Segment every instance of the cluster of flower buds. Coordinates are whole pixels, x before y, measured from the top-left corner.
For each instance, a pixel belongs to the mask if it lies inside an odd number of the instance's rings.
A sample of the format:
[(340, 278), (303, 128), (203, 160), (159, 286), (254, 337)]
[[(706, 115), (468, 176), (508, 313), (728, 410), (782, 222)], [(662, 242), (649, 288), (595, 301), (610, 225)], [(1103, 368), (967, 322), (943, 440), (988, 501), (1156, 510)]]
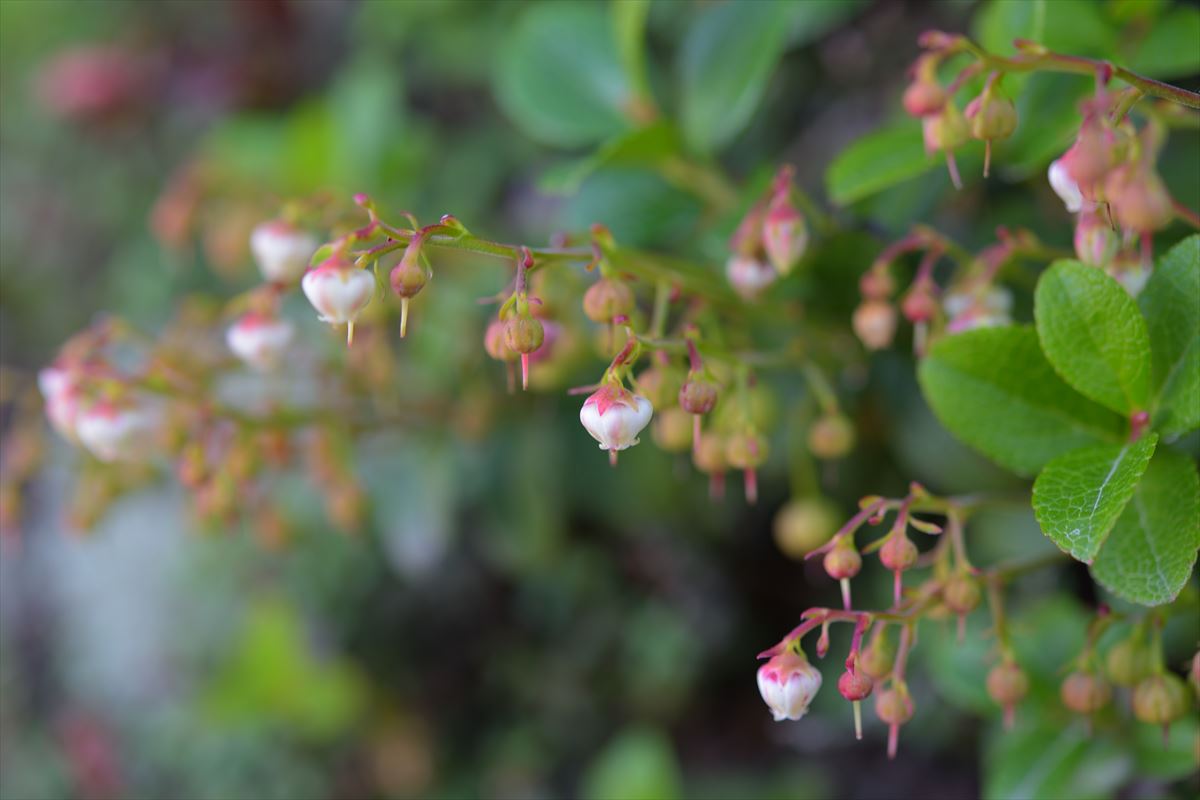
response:
[(781, 276), (787, 276), (802, 258), (808, 246), (809, 236), (807, 222), (795, 203), (796, 191), (792, 181), (793, 169), (785, 165), (777, 174), (767, 194), (752, 205), (739, 224), (730, 241), (731, 254), (726, 266), (726, 275), (732, 287), (745, 299), (754, 300)]
[(1075, 141), (1065, 153), (1049, 165), (1048, 180), (1068, 211), (1077, 215), (1074, 241), (1076, 254), (1082, 262), (1107, 270), (1136, 295), (1148, 274), (1151, 236), (1168, 225), (1176, 217), (1175, 205), (1154, 165), (1165, 140), (1161, 124), (1152, 120), (1138, 132), (1128, 120), (1119, 120), (1122, 95), (1101, 89), (1082, 105), (1083, 120)]

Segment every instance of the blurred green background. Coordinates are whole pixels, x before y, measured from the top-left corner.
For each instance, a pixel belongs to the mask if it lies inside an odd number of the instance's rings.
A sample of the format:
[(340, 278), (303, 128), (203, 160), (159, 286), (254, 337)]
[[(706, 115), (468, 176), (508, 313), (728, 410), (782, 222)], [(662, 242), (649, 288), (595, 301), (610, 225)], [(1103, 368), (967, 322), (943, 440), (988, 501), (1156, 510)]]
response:
[[(1095, 591), (1082, 568), (1026, 578), (1015, 598), (1016, 634), (1039, 698), (1005, 738), (981, 687), (989, 646), (981, 612), (964, 647), (954, 645), (952, 622), (924, 626), (912, 683), (918, 709), (894, 765), (884, 762), (882, 726), (870, 719), (865, 743), (853, 742), (849, 709), (832, 687), (847, 643), (836, 634), (815, 711), (801, 723), (773, 724), (756, 692), (754, 655), (792, 627), (807, 606), (837, 603), (836, 587), (815, 567), (787, 559), (771, 539), (772, 516), (794, 492), (808, 491), (795, 454), (813, 410), (797, 374), (764, 374), (778, 423), (759, 505), (709, 504), (704, 478), (645, 439), (613, 472), (585, 434), (562, 387), (593, 381), (605, 363), (585, 345), (544, 393), (508, 398), (503, 373), (479, 348), (488, 312), (474, 302), (504, 285), (495, 263), (449, 260), (423, 295), (399, 365), (405, 389), (423, 398), (458, 397), (454, 413), (363, 439), (354, 462), (371, 491), (367, 530), (357, 538), (333, 531), (300, 474), (276, 482), (294, 536), (282, 552), (263, 547), (250, 529), (198, 532), (172, 483), (121, 498), (85, 537), (63, 525), (75, 454), (59, 441), (28, 495), (21, 542), (0, 555), (0, 796), (7, 798), (497, 797), (680, 798), (1189, 796), (1196, 723), (1177, 725), (1166, 751), (1154, 731), (1084, 733), (1055, 703), (1060, 670), (1079, 645)], [(848, 330), (859, 275), (884, 242), (922, 220), (976, 248), (991, 242), (996, 225), (1027, 226), (1053, 245), (1070, 247), (1071, 220), (1042, 179), (1046, 163), (1069, 145), (1087, 79), (1040, 75), (1007, 84), (1022, 111), (1019, 133), (996, 151), (997, 179), (980, 182), (981, 147), (960, 154), (969, 187), (955, 194), (940, 164), (921, 155), (918, 125), (901, 119), (899, 97), (922, 29), (967, 30), (1001, 53), (1020, 35), (1068, 52), (1108, 58), (1195, 89), (1200, 68), (1200, 14), (1194, 5), (1153, 2), (667, 2), (643, 3), (536, 2), (2, 2), (0, 6), (0, 362), (25, 382), (68, 336), (107, 309), (154, 331), (185, 293), (233, 294), (258, 280), (245, 247), (249, 229), (293, 195), (371, 193), (384, 208), (412, 210), (423, 222), (451, 212), (482, 236), (534, 244), (602, 221), (623, 244), (685, 255), (721, 273), (729, 230), (780, 163), (794, 163), (800, 185), (834, 213), (801, 274), (778, 291), (803, 303), (837, 361), (829, 365), (861, 440), (851, 457), (820, 470), (820, 490), (849, 515), (863, 493), (901, 493), (912, 478), (939, 492), (1027, 488), (967, 451), (937, 425), (918, 393), (905, 347), (868, 358)], [(973, 521), (969, 535), (976, 564), (1053, 550), (1021, 501)], [(1194, 131), (1174, 134), (1161, 166), (1172, 192), (1192, 208), (1200, 206), (1200, 141)], [(870, 566), (856, 585), (864, 603), (885, 604), (890, 581)], [(854, 138), (881, 128), (875, 156), (830, 165)], [(1167, 637), (1179, 659), (1194, 645), (1185, 626)], [(586, 278), (562, 277), (569, 299)]]

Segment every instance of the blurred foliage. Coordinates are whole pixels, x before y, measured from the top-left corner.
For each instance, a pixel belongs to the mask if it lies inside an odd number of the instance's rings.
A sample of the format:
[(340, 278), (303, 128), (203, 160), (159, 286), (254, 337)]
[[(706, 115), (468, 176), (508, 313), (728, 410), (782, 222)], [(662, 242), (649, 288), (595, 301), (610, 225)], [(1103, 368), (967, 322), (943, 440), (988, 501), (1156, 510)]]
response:
[[(251, 527), (192, 535), (176, 495), (169, 516), (132, 495), (87, 538), (65, 542), (85, 565), (64, 568), (62, 447), (33, 490), (25, 553), (0, 558), (0, 797), (375, 797), (796, 798), (836, 796), (1183, 797), (1194, 795), (1195, 721), (1173, 727), (1168, 744), (1114, 712), (1091, 738), (1057, 706), (1057, 682), (1099, 600), (1085, 574), (1073, 567), (1024, 578), (1012, 636), (1034, 680), (1033, 697), (1007, 735), (983, 690), (984, 669), (993, 659), (982, 613), (974, 614), (961, 645), (949, 625), (922, 627), (914, 689), (918, 710), (900, 763), (883, 767), (879, 724), (857, 745), (827, 664), (825, 692), (803, 724), (773, 726), (753, 686), (754, 657), (812, 605), (837, 604), (836, 588), (815, 566), (786, 561), (771, 542), (771, 517), (792, 495), (810, 492), (790, 446), (771, 455), (758, 507), (711, 505), (683, 459), (645, 445), (611, 471), (578, 426), (576, 402), (554, 395), (504, 397), (503, 370), (479, 352), (486, 314), (475, 302), (503, 286), (495, 265), (448, 257), (396, 364), (407, 391), (424, 398), (455, 398), (417, 425), (369, 439), (356, 463), (372, 498), (362, 536), (336, 533), (301, 475), (278, 481), (289, 546), (279, 549)], [(926, 221), (975, 249), (991, 241), (997, 225), (1026, 226), (1051, 245), (1070, 246), (1070, 219), (1042, 181), (1046, 164), (1070, 144), (1088, 79), (1038, 74), (1006, 83), (1021, 113), (1019, 131), (992, 154), (998, 179), (981, 181), (982, 146), (972, 141), (959, 158), (968, 187), (952, 194), (940, 159), (925, 156), (917, 125), (900, 120), (899, 96), (922, 29), (968, 30), (998, 53), (1022, 36), (1068, 52), (1108, 58), (1193, 89), (1200, 84), (1200, 12), (1192, 4), (1127, 0), (1028, 2), (439, 2), (8, 2), (0, 9), (0, 361), (28, 374), (103, 308), (155, 329), (182, 295), (229, 294), (257, 280), (245, 246), (249, 228), (293, 195), (365, 193), (427, 221), (451, 212), (482, 234), (528, 243), (603, 221), (622, 244), (691, 256), (718, 281), (730, 231), (779, 163), (795, 162), (802, 187), (829, 204), (837, 233), (821, 229), (800, 273), (774, 291), (801, 302), (841, 360), (832, 375), (859, 430), (860, 446), (844, 461), (820, 465), (819, 488), (848, 517), (864, 493), (901, 493), (912, 478), (939, 492), (1028, 489), (950, 437), (923, 402), (905, 348), (867, 358), (846, 329), (860, 275), (886, 239)], [(135, 56), (148, 80), (114, 119), (65, 120), (49, 112), (38, 76), (55, 53), (99, 43)], [(1020, 502), (972, 519), (967, 541), (981, 566), (1054, 550)], [(119, 595), (161, 624), (138, 671), (105, 685), (91, 659), (132, 647), (122, 614), (100, 600)], [(1159, 167), (1174, 196), (1200, 208), (1200, 149), (1195, 131), (1176, 131)], [(791, 442), (800, 442), (816, 406), (796, 375), (763, 373)], [(582, 341), (553, 385), (587, 383), (603, 364)], [(205, 192), (176, 247), (162, 246), (164, 227), (194, 185)], [(120, 567), (170, 571), (169, 587), (144, 598)], [(1166, 640), (1172, 666), (1194, 652), (1196, 632), (1176, 623)], [(145, 536), (171, 542), (171, 563), (144, 555)], [(1012, 282), (1032, 288), (1034, 272), (1014, 266)], [(885, 584), (888, 577), (869, 564), (862, 584)], [(576, 298), (584, 277), (562, 278)]]

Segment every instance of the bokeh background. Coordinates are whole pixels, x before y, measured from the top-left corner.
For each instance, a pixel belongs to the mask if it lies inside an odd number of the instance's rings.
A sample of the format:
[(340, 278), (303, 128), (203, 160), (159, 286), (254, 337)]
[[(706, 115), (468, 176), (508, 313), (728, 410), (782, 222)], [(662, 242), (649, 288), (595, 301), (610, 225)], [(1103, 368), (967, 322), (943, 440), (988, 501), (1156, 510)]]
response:
[[(1015, 596), (1016, 642), (1034, 678), (1034, 698), (1015, 733), (1003, 736), (981, 685), (990, 654), (985, 613), (974, 615), (965, 645), (955, 645), (952, 622), (924, 625), (911, 676), (919, 714), (905, 730), (898, 762), (887, 764), (877, 721), (859, 744), (833, 684), (847, 642), (835, 633), (824, 690), (804, 722), (774, 725), (756, 692), (754, 654), (778, 640), (811, 604), (836, 604), (836, 587), (814, 566), (789, 558), (772, 538), (772, 517), (791, 496), (822, 494), (848, 516), (863, 493), (901, 493), (913, 478), (938, 492), (1011, 491), (1016, 502), (979, 516), (968, 533), (976, 564), (1052, 551), (1028, 511), (1026, 486), (965, 450), (938, 427), (919, 396), (905, 348), (868, 358), (848, 331), (858, 277), (885, 240), (924, 220), (978, 249), (1000, 224), (1029, 227), (1054, 246), (1070, 247), (1071, 220), (1042, 179), (1046, 163), (1067, 146), (1086, 79), (1037, 76), (1022, 88), (1020, 133), (997, 151), (998, 178), (981, 183), (978, 147), (960, 155), (968, 189), (955, 194), (938, 163), (893, 182), (882, 154), (880, 192), (866, 178), (841, 208), (828, 203), (826, 167), (858, 135), (890, 125), (910, 153), (920, 133), (900, 116), (899, 99), (922, 29), (970, 30), (992, 47), (1035, 33), (1051, 48), (1115, 59), (1195, 89), (1200, 68), (1200, 14), (1194, 5), (1153, 2), (653, 2), (646, 33), (647, 92), (667, 120), (685, 118), (684, 169), (592, 154), (645, 110), (630, 106), (613, 52), (610, 6), (583, 2), (75, 2), (0, 0), (0, 344), (7, 426), (16, 414), (12, 400), (68, 336), (107, 310), (154, 332), (185, 294), (231, 295), (258, 280), (246, 248), (249, 230), (289, 197), (363, 192), (427, 221), (452, 212), (479, 234), (531, 244), (602, 221), (623, 244), (684, 254), (720, 273), (729, 230), (780, 163), (795, 164), (799, 184), (832, 214), (803, 270), (787, 289), (820, 331), (860, 444), (847, 460), (814, 466), (801, 451), (813, 405), (796, 374), (764, 374), (778, 424), (759, 505), (747, 508), (737, 491), (715, 506), (686, 460), (642, 443), (613, 472), (577, 423), (577, 404), (561, 388), (592, 381), (604, 366), (580, 317), (578, 351), (532, 395), (507, 396), (503, 372), (479, 347), (488, 312), (474, 302), (503, 286), (495, 263), (455, 259), (426, 290), (399, 362), (398, 386), (425, 399), (448, 398), (449, 411), (362, 437), (354, 461), (370, 492), (364, 529), (351, 536), (334, 529), (300, 473), (277, 481), (291, 536), (287, 547), (268, 546), (251, 521), (223, 531), (193, 521), (183, 492), (170, 480), (119, 498), (85, 532), (69, 522), (79, 454), (51, 437), (44, 465), (23, 496), (20, 531), (0, 553), (0, 796), (5, 798), (710, 797), (1194, 797), (1194, 721), (1177, 727), (1166, 750), (1154, 731), (1091, 738), (1055, 704), (1059, 671), (1079, 646), (1095, 594), (1084, 570), (1067, 568), (1025, 578)], [(1200, 208), (1200, 141), (1194, 131), (1173, 135), (1161, 171), (1177, 198)], [(891, 581), (869, 567), (857, 584), (863, 602), (885, 604)], [(1196, 632), (1167, 630), (1175, 660), (1188, 657)], [(771, 6), (791, 6), (775, 48)], [(585, 277), (562, 278), (576, 297)], [(1012, 280), (1032, 286), (1033, 265)]]

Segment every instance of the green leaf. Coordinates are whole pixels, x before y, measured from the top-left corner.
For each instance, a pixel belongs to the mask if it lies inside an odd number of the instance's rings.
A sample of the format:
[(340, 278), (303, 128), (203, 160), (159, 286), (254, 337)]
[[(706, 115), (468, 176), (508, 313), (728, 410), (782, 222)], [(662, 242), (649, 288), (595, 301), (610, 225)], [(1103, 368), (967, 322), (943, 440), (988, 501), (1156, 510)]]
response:
[(1146, 605), (1159, 605), (1174, 600), (1191, 575), (1200, 545), (1200, 476), (1190, 458), (1164, 448), (1155, 455), (1091, 568), (1092, 575), (1100, 583), (1119, 597)]
[(1092, 736), (1082, 720), (1067, 722), (1049, 716), (1030, 718), (1038, 712), (1027, 704), (1017, 716), (1017, 724), (1010, 732), (995, 723), (988, 732), (983, 758), (983, 776), (982, 797), (986, 800), (1030, 800), (1034, 798), (1054, 798), (1058, 800), (1107, 797), (1130, 775), (1133, 764), (1129, 754), (1108, 736)]
[(613, 0), (609, 5), (612, 16), (615, 40), (620, 63), (631, 86), (636, 87), (636, 92), (641, 98), (650, 99), (650, 91), (646, 65), (645, 33), (647, 16), (651, 5), (651, 0)]
[(975, 18), (973, 26), (976, 37), (984, 49), (1000, 55), (1010, 55), (1016, 52), (1013, 41), (1020, 38), (1038, 42), (1053, 50), (1081, 55), (1111, 56), (1116, 44), (1116, 33), (1102, 16), (1100, 5), (1092, 0), (1037, 0), (1018, 2), (1011, 0), (991, 0)]
[(1108, 442), (1119, 443), (1126, 425), (1122, 419), (1083, 397), (1062, 382), (1043, 355), (1034, 330), (1026, 325), (978, 329), (946, 337), (935, 343), (919, 368), (920, 383), (927, 401), (942, 424), (964, 442), (1017, 473), (1030, 476), (1055, 457), (1075, 449)]
[(620, 134), (606, 142), (590, 156), (560, 165), (543, 174), (539, 181), (539, 189), (550, 194), (573, 195), (578, 191), (583, 181), (596, 171), (605, 167), (630, 167), (655, 165), (680, 152), (681, 142), (678, 132), (672, 124), (666, 121), (661, 121), (647, 127)]
[(1135, 411), (1147, 409), (1149, 400), (1149, 342), (1145, 322), (1134, 301), (1120, 284), (1101, 270), (1073, 261), (1058, 261), (1042, 274), (1035, 293), (1035, 315), (1037, 331), (1044, 353), (1055, 369), (1070, 385), (1086, 396), (1126, 416)]
[(1150, 433), (1133, 442), (1120, 445), (1102, 445), (1084, 448), (1063, 454), (1048, 463), (1035, 482), (1033, 490), (1033, 507), (1042, 530), (1058, 547), (1078, 560), (1091, 563), (1129, 501), (1155, 449), (1158, 435)]
[(846, 205), (870, 196), (880, 191), (923, 174), (938, 163), (925, 152), (920, 123), (914, 120), (904, 120), (859, 138), (837, 156), (826, 171), (826, 186), (829, 197), (835, 204)]
[(623, 732), (600, 753), (588, 768), (583, 777), (582, 796), (590, 800), (671, 800), (681, 796), (681, 778), (678, 764), (669, 742), (661, 733), (651, 729), (634, 728)]
[(749, 3), (728, 2), (714, 5), (701, 14), (688, 32), (680, 52), (680, 73), (682, 82), (681, 119), (683, 133), (689, 145), (701, 152), (710, 152), (729, 142), (747, 123), (762, 97), (771, 74), (785, 49), (789, 20), (793, 12), (792, 4), (777, 2)]
[(503, 40), (495, 80), (496, 98), (515, 123), (532, 138), (553, 145), (572, 147), (599, 142), (630, 126), (624, 114), (633, 93), (618, 55), (611, 17), (600, 4), (549, 3), (531, 5), (519, 19), (510, 35)]
[(1150, 365), (1150, 384), (1156, 400), (1152, 417), (1154, 426), (1166, 436), (1179, 435), (1200, 426), (1200, 291), (1200, 234), (1195, 234), (1176, 245), (1162, 257), (1138, 300), (1146, 320), (1151, 350)]
[(1200, 19), (1200, 9), (1184, 6), (1173, 9), (1164, 17), (1155, 22), (1127, 64), (1130, 69), (1149, 77), (1168, 78), (1194, 75), (1200, 71)]

